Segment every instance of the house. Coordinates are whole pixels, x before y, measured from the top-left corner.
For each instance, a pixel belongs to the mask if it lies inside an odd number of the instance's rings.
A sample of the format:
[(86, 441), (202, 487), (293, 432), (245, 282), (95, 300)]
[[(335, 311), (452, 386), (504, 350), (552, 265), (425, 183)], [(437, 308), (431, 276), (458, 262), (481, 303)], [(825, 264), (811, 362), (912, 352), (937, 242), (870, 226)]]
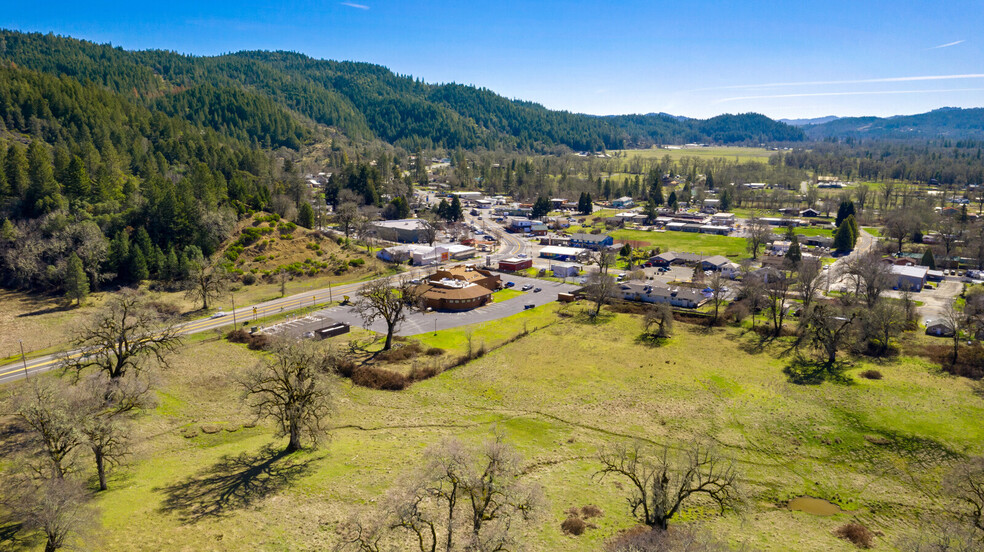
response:
[(532, 268), (533, 260), (526, 257), (526, 259), (513, 257), (513, 258), (502, 259), (498, 263), (499, 270), (511, 272)]
[(811, 218), (820, 216), (820, 212), (817, 210), (812, 208), (809, 208), (799, 211), (799, 216), (804, 217), (809, 217)]
[(580, 266), (574, 263), (558, 261), (555, 261), (550, 263), (550, 269), (552, 272), (554, 277), (560, 278), (564, 278), (577, 276), (580, 272)]
[(817, 247), (828, 247), (832, 246), (833, 242), (833, 238), (828, 236), (807, 236), (803, 237), (805, 245)]
[(603, 248), (612, 246), (614, 243), (612, 236), (601, 234), (594, 234), (576, 233), (571, 235), (570, 240), (571, 247), (595, 250), (599, 250)]
[(612, 201), (612, 206), (616, 208), (629, 208), (635, 205), (634, 201), (631, 197), (626, 196), (618, 198)]
[(676, 307), (689, 308), (697, 308), (707, 300), (699, 290), (686, 287), (676, 287), (656, 286), (640, 283), (625, 283), (620, 285), (616, 291), (616, 296), (627, 301), (637, 301), (651, 303), (666, 303)]
[(783, 240), (776, 240), (770, 244), (770, 250), (776, 253), (780, 253), (784, 254), (788, 251), (791, 246), (791, 242)]
[(573, 261), (577, 260), (579, 256), (583, 254), (587, 250), (577, 247), (547, 246), (540, 249), (539, 256), (543, 258), (565, 261)]
[(379, 238), (385, 240), (400, 243), (421, 243), (426, 242), (427, 232), (429, 225), (427, 222), (421, 219), (401, 219), (397, 220), (375, 221), (372, 224)]
[(771, 217), (763, 217), (759, 219), (765, 223), (773, 226), (786, 227), (792, 226), (793, 227), (806, 225), (800, 219), (795, 219)]
[(941, 319), (931, 319), (926, 321), (926, 334), (938, 337), (953, 337), (954, 333), (954, 330), (949, 323)]
[(764, 189), (767, 187), (767, 183), (746, 183), (741, 186), (747, 189), (759, 190)]
[(706, 271), (715, 271), (720, 272), (722, 276), (731, 279), (735, 279), (740, 272), (740, 266), (721, 255), (717, 255), (705, 258), (701, 262), (702, 269)]
[(734, 213), (716, 213), (711, 215), (711, 224), (715, 225), (724, 226), (730, 226), (734, 224), (736, 220)]
[(673, 264), (684, 265), (695, 265), (703, 259), (701, 255), (683, 252), (665, 252), (651, 257), (649, 261), (658, 266), (668, 266)]
[(559, 209), (563, 207), (567, 201), (565, 198), (551, 198), (551, 203), (553, 208), (555, 209)]
[(729, 235), (732, 229), (728, 226), (716, 225), (704, 224), (706, 225), (700, 225), (699, 228), (700, 233), (708, 234), (721, 235)]
[(927, 280), (928, 267), (892, 265), (890, 271), (895, 281), (894, 287), (898, 289), (903, 289), (907, 288), (913, 291), (921, 291)]
[(477, 209), (491, 209), (493, 206), (493, 201), (486, 199), (479, 199), (474, 202)]
[(533, 224), (530, 228), (531, 233), (536, 236), (542, 236), (547, 234), (548, 230), (547, 225), (543, 224)]
[(509, 219), (508, 231), (516, 233), (521, 232), (528, 232), (535, 223), (526, 217), (513, 217)]

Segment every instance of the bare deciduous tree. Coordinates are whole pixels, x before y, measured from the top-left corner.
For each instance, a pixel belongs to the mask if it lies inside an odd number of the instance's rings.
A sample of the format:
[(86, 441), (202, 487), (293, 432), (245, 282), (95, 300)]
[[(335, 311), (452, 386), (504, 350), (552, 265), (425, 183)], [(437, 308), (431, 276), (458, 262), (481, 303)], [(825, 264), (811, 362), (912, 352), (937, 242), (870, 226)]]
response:
[(716, 323), (719, 319), (720, 309), (721, 305), (725, 302), (725, 280), (720, 271), (714, 271), (708, 284), (712, 290), (710, 300), (714, 309), (713, 314), (713, 319), (712, 323)]
[(359, 217), (359, 212), (357, 204), (349, 201), (339, 205), (335, 212), (335, 222), (342, 229), (347, 242), (355, 223)]
[(402, 279), (395, 284), (388, 279), (378, 279), (366, 283), (360, 290), (358, 299), (354, 302), (354, 308), (360, 315), (366, 327), (370, 327), (377, 319), (381, 319), (387, 324), (387, 331), (383, 351), (391, 349), (393, 335), (398, 326), (405, 320), (408, 313), (421, 307), (417, 290), (417, 286), (407, 279)]
[(71, 469), (75, 459), (75, 451), (84, 444), (84, 438), (79, 430), (77, 413), (66, 400), (66, 390), (62, 383), (36, 378), (20, 399), (21, 403), (17, 415), (32, 429), (38, 455), (44, 460), (33, 468), (44, 478), (63, 479)]
[(824, 285), (826, 276), (823, 273), (821, 260), (814, 258), (804, 258), (800, 264), (796, 276), (796, 284), (803, 302), (803, 307), (804, 311), (809, 309), (814, 299)]
[(752, 259), (756, 259), (760, 248), (764, 246), (771, 237), (772, 233), (770, 226), (758, 217), (753, 217), (748, 220), (746, 227), (747, 250), (752, 254)]
[(911, 237), (912, 233), (918, 228), (918, 223), (913, 217), (913, 213), (903, 209), (897, 209), (886, 214), (884, 218), (884, 225), (883, 229), (887, 237), (896, 242), (897, 246), (897, 253), (901, 253), (904, 242)]
[(123, 378), (128, 372), (139, 372), (152, 360), (163, 367), (167, 367), (167, 356), (181, 344), (181, 339), (175, 326), (166, 322), (160, 315), (146, 304), (140, 294), (133, 290), (124, 290), (109, 300), (105, 306), (86, 320), (76, 332), (72, 342), (75, 353), (68, 354), (61, 360), (64, 370), (74, 370), (79, 374), (87, 368), (94, 368), (105, 373), (111, 379)]
[(289, 442), (284, 452), (290, 453), (302, 449), (302, 440), (306, 439), (316, 446), (325, 435), (324, 418), (330, 413), (333, 393), (328, 374), (330, 369), (328, 356), (305, 343), (281, 342), (274, 346), (271, 356), (243, 375), (239, 380), (245, 402), (258, 418), (271, 418), (277, 423), (278, 436), (289, 436)]
[(828, 366), (833, 365), (836, 360), (836, 355), (858, 313), (846, 315), (836, 307), (828, 304), (817, 303), (805, 314), (806, 322), (805, 326), (813, 346), (824, 355), (825, 361)]
[(678, 458), (672, 457), (668, 447), (656, 450), (636, 442), (628, 445), (619, 444), (599, 456), (602, 466), (598, 476), (618, 475), (630, 480), (632, 495), (627, 499), (634, 515), (643, 523), (664, 531), (671, 520), (690, 497), (701, 494), (715, 503), (722, 512), (738, 505), (737, 473), (732, 464), (718, 457), (705, 447), (696, 445)]
[[(974, 527), (979, 531), (984, 532), (984, 456), (976, 456), (969, 459), (956, 466), (946, 479), (944, 487), (958, 502), (961, 506), (956, 513), (959, 519)], [(980, 535), (984, 539), (984, 533)]]
[[(38, 479), (22, 478), (17, 481), (8, 481), (4, 493), (11, 498), (9, 506), (11, 518), (16, 522), (23, 523), (25, 529), (40, 531), (46, 537), (44, 552), (54, 552), (69, 546), (82, 545), (95, 517), (95, 512), (89, 501), (82, 483), (73, 479), (62, 478)], [(91, 541), (86, 543), (91, 546)]]
[(865, 341), (869, 341), (873, 338), (878, 342), (878, 354), (883, 355), (888, 351), (891, 340), (896, 337), (904, 330), (906, 323), (906, 317), (902, 305), (893, 301), (882, 299), (876, 303), (874, 307), (863, 312), (862, 317), (862, 325)]
[(765, 286), (765, 295), (773, 327), (774, 336), (780, 336), (787, 312), (786, 304), (790, 293), (790, 287), (789, 280), (783, 272), (776, 270), (771, 270), (767, 276)]
[(611, 298), (617, 285), (615, 278), (610, 275), (599, 270), (592, 272), (587, 276), (584, 288), (587, 298), (591, 301), (595, 303), (595, 309), (592, 316), (598, 316), (603, 305), (607, 303)]
[(946, 303), (940, 314), (941, 320), (952, 329), (952, 337), (953, 347), (952, 362), (956, 364), (958, 359), (961, 330), (966, 326), (964, 314), (955, 306), (955, 299)]
[(673, 322), (673, 317), (672, 308), (667, 303), (658, 303), (650, 306), (644, 314), (643, 323), (644, 330), (646, 334), (653, 337), (662, 338), (669, 337), (672, 330)]
[(207, 260), (203, 259), (193, 259), (190, 263), (190, 268), (188, 282), (190, 286), (187, 292), (186, 297), (192, 300), (202, 302), (202, 310), (207, 310), (210, 304), (225, 292), (228, 281), (228, 273), (218, 259)]
[(497, 435), (477, 448), (468, 447), (456, 440), (445, 441), (428, 449), (425, 455), (430, 460), (423, 469), (408, 476), (387, 495), (386, 508), (370, 519), (351, 522), (345, 539), (349, 546), (365, 552), (388, 550), (390, 545), (404, 549), (411, 546), (425, 552), (465, 550), (489, 552), (513, 550), (520, 544), (515, 533), (516, 522), (529, 522), (539, 507), (541, 494), (539, 486), (526, 484), (520, 479), (521, 457)]
[(893, 283), (889, 265), (881, 260), (881, 256), (873, 250), (853, 257), (847, 262), (846, 273), (849, 279), (853, 282), (855, 295), (861, 295), (869, 309), (873, 307), (883, 292), (891, 288)]

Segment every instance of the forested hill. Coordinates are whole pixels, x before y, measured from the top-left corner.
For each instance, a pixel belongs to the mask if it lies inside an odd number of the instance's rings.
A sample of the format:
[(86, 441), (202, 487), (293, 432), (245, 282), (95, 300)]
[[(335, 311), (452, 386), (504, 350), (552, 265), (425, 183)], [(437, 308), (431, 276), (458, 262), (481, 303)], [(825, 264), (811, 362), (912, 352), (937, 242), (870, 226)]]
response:
[(59, 36), (0, 31), (0, 59), (21, 68), (90, 82), (142, 105), (260, 146), (297, 148), (308, 137), (312, 122), (336, 128), (354, 140), (376, 138), (407, 148), (501, 148), (540, 151), (563, 145), (576, 150), (596, 150), (657, 143), (754, 143), (803, 140), (802, 131), (757, 114), (725, 115), (706, 120), (677, 118), (660, 114), (602, 117), (550, 110), (536, 103), (507, 99), (489, 90), (455, 84), (431, 85), (374, 64), (318, 60), (290, 52), (247, 52), (211, 57), (188, 56), (165, 51), (130, 51)]
[(810, 139), (840, 138), (905, 140), (950, 139), (956, 140), (967, 139), (979, 140), (984, 139), (984, 108), (963, 109), (959, 108), (941, 108), (927, 113), (912, 115), (883, 118), (873, 117), (856, 117), (842, 118), (821, 124), (804, 126), (803, 129)]

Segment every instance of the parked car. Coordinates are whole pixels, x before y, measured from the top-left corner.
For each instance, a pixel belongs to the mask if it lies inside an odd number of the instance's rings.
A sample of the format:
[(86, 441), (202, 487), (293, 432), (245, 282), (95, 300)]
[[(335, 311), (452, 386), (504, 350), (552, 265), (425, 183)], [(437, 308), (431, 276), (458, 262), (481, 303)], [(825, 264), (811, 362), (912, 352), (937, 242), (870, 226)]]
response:
[(524, 310), (526, 310), (534, 308), (536, 306), (532, 303), (528, 303), (524, 305)]
[(523, 291), (528, 291), (532, 289), (533, 289), (534, 286), (531, 284), (527, 284), (521, 287)]
[(534, 294), (542, 291), (542, 288), (537, 287), (533, 289)]
[(507, 281), (505, 284), (505, 287), (509, 288), (515, 286), (515, 282), (511, 281)]

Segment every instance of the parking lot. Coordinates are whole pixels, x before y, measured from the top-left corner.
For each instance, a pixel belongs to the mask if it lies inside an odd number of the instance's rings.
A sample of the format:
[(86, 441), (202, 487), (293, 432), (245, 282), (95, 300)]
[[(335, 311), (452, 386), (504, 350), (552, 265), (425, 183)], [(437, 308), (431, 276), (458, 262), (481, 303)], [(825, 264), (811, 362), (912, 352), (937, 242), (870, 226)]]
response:
[[(395, 334), (406, 336), (492, 321), (522, 312), (528, 304), (540, 306), (556, 300), (559, 293), (571, 292), (579, 287), (574, 285), (510, 275), (502, 275), (503, 282), (511, 281), (515, 283), (513, 289), (520, 290), (525, 284), (543, 289), (537, 293), (531, 291), (525, 292), (523, 296), (500, 302), (495, 302), (469, 311), (459, 312), (415, 312), (408, 315), (406, 320)], [(363, 327), (362, 319), (352, 305), (334, 307), (318, 311), (311, 316), (331, 318), (354, 326)], [(386, 332), (385, 322), (378, 320), (369, 329), (378, 332)]]

